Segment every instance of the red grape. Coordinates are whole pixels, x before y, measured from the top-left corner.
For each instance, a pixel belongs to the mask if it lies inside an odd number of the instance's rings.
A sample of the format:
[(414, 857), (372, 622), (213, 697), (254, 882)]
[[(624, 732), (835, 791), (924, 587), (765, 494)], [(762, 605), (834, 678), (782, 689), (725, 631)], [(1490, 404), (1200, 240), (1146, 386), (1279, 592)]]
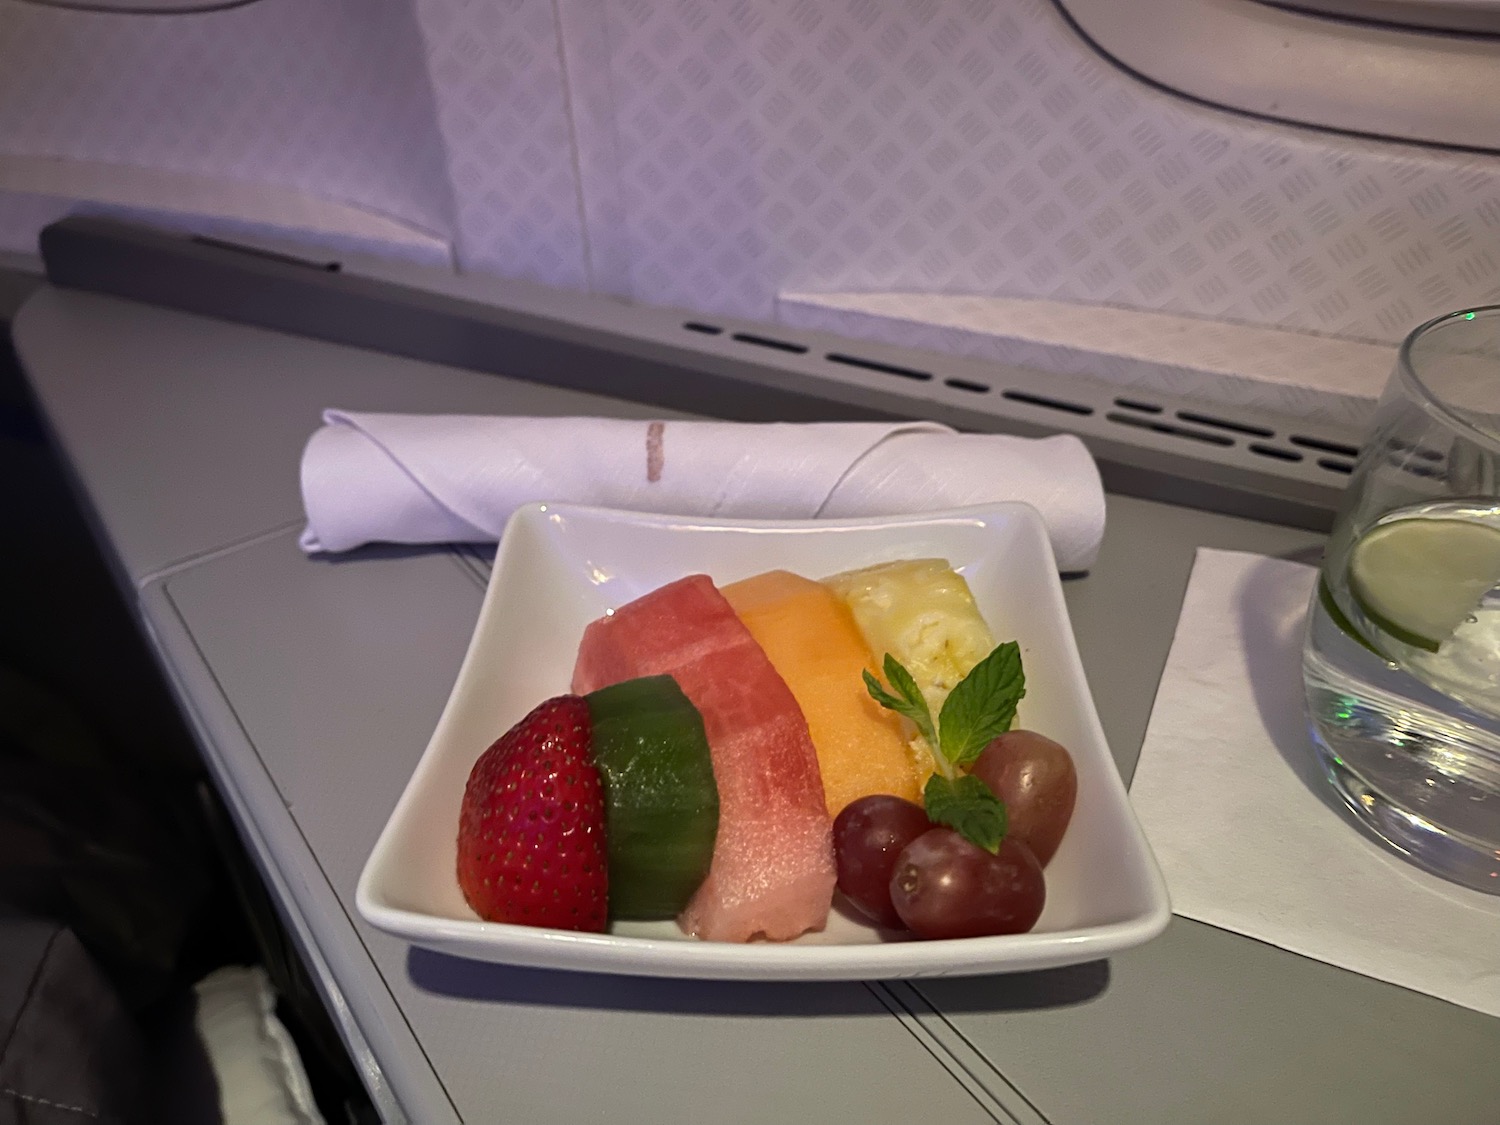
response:
[(993, 739), (973, 764), (970, 773), (979, 778), (1007, 805), (1009, 836), (1025, 843), (1044, 867), (1055, 854), (1071, 818), (1077, 794), (1077, 773), (1068, 751), (1058, 743), (1033, 731), (1014, 730)]
[(884, 927), (901, 929), (902, 923), (891, 904), (890, 879), (898, 856), (908, 844), (930, 828), (931, 824), (921, 807), (900, 797), (881, 794), (856, 799), (840, 811), (833, 824), (838, 888), (862, 914)]
[(899, 917), (918, 937), (936, 939), (974, 937), (1027, 932), (1035, 924), (1045, 904), (1045, 884), (1041, 866), (1026, 845), (1007, 836), (994, 856), (948, 828), (933, 828), (916, 839), (901, 852), (890, 880), (890, 898)]

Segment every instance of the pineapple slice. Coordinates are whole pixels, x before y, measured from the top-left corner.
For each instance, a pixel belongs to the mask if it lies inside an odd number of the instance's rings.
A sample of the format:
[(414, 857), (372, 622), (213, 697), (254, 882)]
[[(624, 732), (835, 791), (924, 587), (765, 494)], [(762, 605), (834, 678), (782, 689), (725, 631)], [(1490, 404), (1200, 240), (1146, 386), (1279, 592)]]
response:
[[(950, 691), (996, 647), (993, 636), (979, 612), (966, 581), (943, 559), (918, 559), (886, 563), (825, 578), (823, 583), (845, 600), (879, 665), (888, 652), (910, 672), (936, 720)], [(914, 728), (909, 732), (913, 755), (923, 783), (933, 770), (930, 752)]]
[(823, 583), (845, 600), (879, 663), (886, 652), (896, 657), (915, 678), (935, 718), (953, 687), (996, 647), (991, 632), (979, 612), (966, 581), (944, 559), (922, 559), (891, 562), (826, 578)]

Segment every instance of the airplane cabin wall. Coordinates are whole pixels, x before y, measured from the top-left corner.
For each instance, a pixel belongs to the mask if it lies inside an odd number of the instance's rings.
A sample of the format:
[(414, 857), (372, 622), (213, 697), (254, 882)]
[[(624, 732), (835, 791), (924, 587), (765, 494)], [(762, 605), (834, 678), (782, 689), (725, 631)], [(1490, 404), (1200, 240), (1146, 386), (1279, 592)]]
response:
[[(1142, 83), (1091, 51), (1051, 0), (494, 0), (261, 1), (217, 13), (170, 16), (95, 14), (0, 0), (0, 249), (25, 249), (40, 221), (79, 202), (222, 217), (243, 227), (710, 313), (773, 319), (794, 305), (805, 322), (823, 294), (839, 302), (879, 294), (887, 317), (919, 319), (933, 294), (1121, 308), (1389, 345), (1422, 319), (1459, 306), (1500, 301), (1500, 156), (1359, 138), (1221, 112)], [(829, 317), (859, 332), (860, 316)]]

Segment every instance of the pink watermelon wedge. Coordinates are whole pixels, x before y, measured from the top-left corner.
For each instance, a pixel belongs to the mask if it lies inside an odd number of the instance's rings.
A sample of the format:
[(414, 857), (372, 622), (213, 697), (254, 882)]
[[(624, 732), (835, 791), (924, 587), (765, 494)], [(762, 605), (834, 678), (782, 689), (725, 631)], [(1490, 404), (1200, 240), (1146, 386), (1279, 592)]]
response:
[(710, 941), (746, 941), (759, 936), (783, 941), (825, 926), (836, 879), (831, 830), (818, 763), (805, 719), (789, 689), (709, 577), (696, 575), (673, 582), (588, 625), (580, 646), (571, 689), (580, 694), (636, 677), (669, 673), (702, 714), (720, 800), (719, 828), (709, 873), (679, 920), (684, 930)]

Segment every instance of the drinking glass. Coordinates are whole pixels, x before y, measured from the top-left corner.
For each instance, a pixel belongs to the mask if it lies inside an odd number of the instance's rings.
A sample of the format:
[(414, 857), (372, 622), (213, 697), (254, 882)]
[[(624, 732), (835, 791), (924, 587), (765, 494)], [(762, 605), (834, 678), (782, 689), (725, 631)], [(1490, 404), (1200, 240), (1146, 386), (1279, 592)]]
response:
[(1303, 671), (1314, 746), (1326, 776), (1358, 821), (1414, 863), (1461, 884), (1500, 895), (1500, 483), (1500, 312), (1500, 306), (1449, 314), (1416, 328), (1404, 342), (1336, 519), (1310, 608)]

